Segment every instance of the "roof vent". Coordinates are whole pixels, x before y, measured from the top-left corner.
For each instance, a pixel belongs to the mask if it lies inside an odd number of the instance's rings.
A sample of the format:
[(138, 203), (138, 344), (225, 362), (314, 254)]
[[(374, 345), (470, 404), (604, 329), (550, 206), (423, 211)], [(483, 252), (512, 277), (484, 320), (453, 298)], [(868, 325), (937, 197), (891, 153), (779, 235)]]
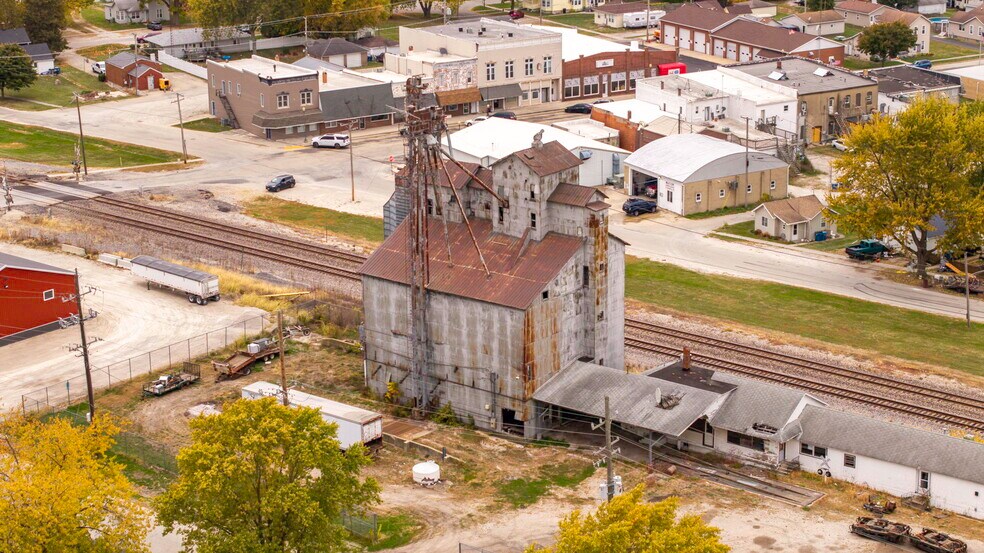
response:
[(439, 53), (442, 55), (447, 55), (448, 53), (447, 49), (442, 47), (442, 48), (439, 49)]
[(778, 432), (778, 428), (772, 426), (764, 423), (759, 423), (757, 422), (752, 425), (753, 430), (763, 433), (768, 434), (774, 434)]

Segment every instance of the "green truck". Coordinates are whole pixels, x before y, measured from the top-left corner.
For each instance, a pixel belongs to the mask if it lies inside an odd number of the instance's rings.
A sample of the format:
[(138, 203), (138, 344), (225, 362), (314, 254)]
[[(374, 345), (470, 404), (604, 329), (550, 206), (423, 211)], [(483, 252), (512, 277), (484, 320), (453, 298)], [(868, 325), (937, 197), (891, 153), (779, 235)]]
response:
[(890, 251), (888, 247), (877, 239), (864, 239), (855, 244), (848, 246), (845, 250), (846, 254), (853, 259), (862, 260), (869, 260), (877, 258)]

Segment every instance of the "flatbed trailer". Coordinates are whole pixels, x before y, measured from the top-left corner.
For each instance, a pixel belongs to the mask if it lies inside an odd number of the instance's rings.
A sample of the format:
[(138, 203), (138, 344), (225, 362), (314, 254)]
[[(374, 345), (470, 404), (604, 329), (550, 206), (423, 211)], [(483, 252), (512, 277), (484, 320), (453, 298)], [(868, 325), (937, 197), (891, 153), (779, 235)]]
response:
[(218, 372), (216, 381), (220, 381), (250, 374), (252, 369), (252, 365), (258, 361), (269, 361), (281, 353), (279, 345), (271, 339), (262, 339), (250, 343), (246, 350), (241, 350), (222, 361), (212, 361), (213, 368)]
[(923, 528), (921, 532), (910, 536), (910, 542), (915, 548), (928, 553), (967, 553), (967, 546), (965, 542), (956, 538), (929, 528)]
[(864, 537), (878, 541), (882, 541), (897, 544), (903, 544), (910, 535), (910, 526), (881, 518), (867, 517), (858, 517), (856, 521), (851, 527), (851, 532)]
[(186, 363), (182, 372), (162, 375), (142, 388), (144, 396), (153, 396), (158, 397), (190, 385), (196, 382), (200, 379), (200, 368), (197, 364), (191, 363)]

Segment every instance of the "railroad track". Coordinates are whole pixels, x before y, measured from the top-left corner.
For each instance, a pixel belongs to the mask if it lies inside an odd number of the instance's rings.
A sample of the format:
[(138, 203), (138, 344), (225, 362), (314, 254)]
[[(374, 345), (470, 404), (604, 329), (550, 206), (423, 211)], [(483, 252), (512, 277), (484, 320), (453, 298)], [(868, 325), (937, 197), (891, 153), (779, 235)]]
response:
[(954, 392), (947, 391), (903, 380), (850, 368), (806, 359), (774, 351), (743, 345), (642, 321), (626, 318), (625, 328), (663, 336), (742, 355), (779, 363), (783, 365), (822, 374), (860, 381), (868, 385), (872, 384), (895, 391), (939, 401), (944, 401), (984, 412), (984, 402), (979, 398)]
[[(132, 217), (126, 215), (104, 211), (70, 203), (61, 203), (59, 207), (101, 220), (151, 231), (181, 239), (190, 240), (204, 244), (300, 268), (324, 273), (350, 280), (360, 280), (359, 273), (354, 270), (315, 260), (302, 258), (292, 254), (273, 251), (242, 242), (233, 241), (196, 231), (178, 229), (170, 226)], [(199, 229), (216, 230), (221, 229), (206, 223), (197, 225)], [(267, 235), (272, 239), (280, 240), (279, 236)], [(262, 233), (252, 234), (254, 239), (262, 235)]]
[[(766, 368), (754, 366), (697, 353), (691, 353), (692, 358), (704, 366), (723, 370), (815, 392), (829, 396), (850, 400), (884, 408), (893, 411), (916, 416), (933, 421), (980, 431), (984, 431), (984, 419), (961, 415), (890, 398), (844, 386), (826, 383), (807, 377), (787, 374)], [(676, 357), (681, 356), (682, 348), (651, 343), (627, 336), (625, 343), (629, 347), (653, 353)]]
[[(144, 219), (67, 203), (63, 207), (99, 219), (153, 231), (166, 235), (186, 239), (309, 270), (322, 272), (349, 280), (359, 280), (359, 274), (355, 270), (294, 255), (274, 252), (242, 242), (225, 239), (209, 234), (216, 231), (254, 243), (260, 240), (287, 246), (296, 252), (324, 256), (347, 263), (360, 264), (366, 260), (366, 256), (321, 245), (208, 220), (130, 201), (101, 197), (87, 198), (97, 203), (140, 214), (152, 215), (173, 222), (196, 227), (196, 230), (182, 230)], [(984, 410), (980, 399), (844, 367), (812, 361), (781, 353), (728, 342), (633, 319), (625, 318), (625, 328), (656, 336), (681, 340), (828, 376), (834, 376), (862, 382), (867, 386), (874, 384), (895, 392), (902, 392), (937, 401), (943, 401), (978, 410)], [(872, 405), (942, 423), (984, 431), (984, 419), (911, 403), (840, 385), (822, 382), (809, 377), (787, 374), (776, 369), (749, 365), (704, 354), (693, 354), (706, 366), (841, 398)], [(683, 349), (626, 336), (625, 343), (628, 348), (678, 357)]]

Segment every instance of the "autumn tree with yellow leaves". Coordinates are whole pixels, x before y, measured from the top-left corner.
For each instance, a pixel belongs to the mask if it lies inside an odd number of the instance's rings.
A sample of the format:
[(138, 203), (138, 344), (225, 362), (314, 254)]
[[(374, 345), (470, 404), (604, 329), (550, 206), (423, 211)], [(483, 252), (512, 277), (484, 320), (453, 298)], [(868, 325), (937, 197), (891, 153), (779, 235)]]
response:
[[(876, 116), (870, 123), (853, 126), (845, 141), (848, 150), (832, 164), (843, 184), (830, 201), (831, 215), (841, 229), (867, 237), (889, 237), (914, 258), (917, 274), (927, 281), (926, 267), (932, 255), (966, 243), (984, 234), (984, 184), (981, 179), (984, 162), (984, 111), (973, 106), (953, 104), (941, 98), (915, 99), (908, 109), (895, 116)], [(930, 242), (931, 234), (943, 233), (935, 243)]]
[(677, 517), (678, 500), (671, 498), (653, 503), (645, 502), (643, 498), (644, 486), (640, 485), (602, 505), (594, 513), (583, 515), (580, 510), (575, 510), (560, 522), (557, 543), (551, 547), (541, 547), (535, 544), (527, 548), (526, 553), (726, 553), (731, 549), (720, 542), (718, 529), (707, 525), (698, 515), (685, 515)]
[(148, 550), (144, 540), (150, 528), (151, 513), (138, 502), (134, 488), (124, 475), (121, 465), (113, 461), (109, 451), (120, 428), (109, 416), (98, 415), (89, 426), (74, 426), (67, 420), (59, 418), (46, 422), (10, 413), (0, 420), (0, 550), (33, 553), (62, 551), (83, 552), (140, 552)]

